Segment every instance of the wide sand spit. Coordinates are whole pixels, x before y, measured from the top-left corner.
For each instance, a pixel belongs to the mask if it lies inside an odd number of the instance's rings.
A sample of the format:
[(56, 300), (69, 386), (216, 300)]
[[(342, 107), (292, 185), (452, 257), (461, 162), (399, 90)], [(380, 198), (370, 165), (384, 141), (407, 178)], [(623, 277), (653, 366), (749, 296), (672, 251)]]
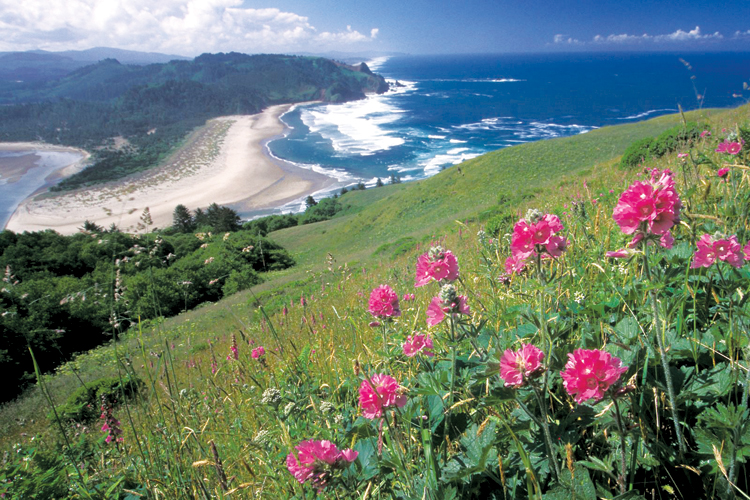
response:
[[(284, 133), (286, 128), (279, 117), (290, 109), (292, 104), (270, 106), (259, 114), (222, 117), (213, 119), (190, 135), (182, 146), (160, 166), (124, 180), (64, 193), (46, 193), (30, 197), (21, 203), (5, 227), (15, 232), (53, 229), (62, 234), (76, 234), (87, 220), (104, 227), (114, 224), (124, 231), (141, 232), (172, 225), (174, 208), (180, 203), (192, 210), (206, 207), (212, 203), (230, 206), (241, 213), (280, 206), (334, 184), (335, 179), (271, 157), (267, 150), (266, 143)], [(143, 215), (147, 207), (152, 224)]]

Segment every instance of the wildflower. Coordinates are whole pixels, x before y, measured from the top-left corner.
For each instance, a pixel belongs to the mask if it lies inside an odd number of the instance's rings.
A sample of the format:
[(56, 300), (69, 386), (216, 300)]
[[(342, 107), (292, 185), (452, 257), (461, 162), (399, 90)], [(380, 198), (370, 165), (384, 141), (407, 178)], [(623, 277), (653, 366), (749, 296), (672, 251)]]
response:
[(515, 256), (511, 256), (506, 259), (505, 264), (505, 274), (510, 275), (519, 273), (525, 269), (526, 264), (526, 260)]
[(701, 131), (700, 138), (703, 138), (709, 136), (709, 137), (711, 136), (711, 132), (707, 130)]
[(265, 350), (263, 346), (260, 346), (253, 349), (252, 349), (251, 353), (251, 357), (254, 359), (258, 359), (262, 358), (265, 354)]
[[(531, 209), (527, 213), (525, 218), (520, 220), (515, 224), (511, 241), (511, 250), (512, 256), (515, 260), (510, 264), (517, 263), (539, 253), (545, 253), (553, 257), (559, 257), (567, 247), (568, 242), (565, 238), (555, 234), (563, 230), (563, 226), (559, 218), (552, 214), (543, 214), (539, 211)], [(506, 260), (506, 273), (509, 264)]]
[(621, 250), (614, 251), (610, 251), (606, 252), (605, 256), (609, 258), (629, 258), (634, 253), (633, 250), (629, 249), (619, 249)]
[(405, 301), (411, 301), (415, 300), (415, 294), (411, 294), (407, 293), (408, 294), (404, 294), (402, 300)]
[(719, 144), (715, 151), (719, 153), (724, 153), (733, 155), (737, 155), (741, 151), (742, 147), (742, 143), (735, 141), (730, 141), (726, 140)]
[(403, 353), (408, 357), (412, 357), (422, 351), (426, 356), (430, 357), (434, 356), (432, 349), (434, 348), (432, 340), (430, 336), (423, 334), (416, 334), (414, 335), (409, 335), (406, 341), (403, 345)]
[(105, 442), (109, 444), (113, 441), (120, 444), (124, 439), (122, 436), (123, 432), (120, 427), (121, 425), (120, 421), (113, 417), (113, 407), (103, 395), (101, 408), (102, 412), (100, 418), (105, 421), (101, 429), (104, 432), (108, 432)]
[(505, 351), (500, 361), (500, 375), (505, 382), (505, 386), (510, 387), (520, 387), (524, 385), (528, 379), (540, 373), (543, 368), (541, 364), (544, 354), (540, 349), (533, 345), (529, 344), (522, 344), (521, 348), (515, 352), (510, 349)]
[(398, 296), (394, 290), (387, 285), (382, 285), (372, 290), (369, 300), (369, 311), (375, 318), (387, 318), (396, 317), (401, 315)]
[(275, 388), (271, 387), (266, 389), (262, 394), (261, 403), (270, 405), (274, 406), (278, 406), (281, 400), (281, 394), (279, 390)]
[(677, 156), (682, 159), (686, 158), (689, 155), (686, 153), (679, 153)]
[(393, 377), (383, 374), (374, 374), (368, 379), (362, 380), (359, 390), (359, 401), (363, 417), (371, 419), (380, 418), (383, 414), (383, 409), (390, 406), (403, 407), (406, 403), (406, 396), (399, 394), (400, 390), (399, 384)]
[(232, 334), (231, 339), (230, 354), (227, 356), (227, 360), (233, 360), (231, 359), (238, 360), (239, 358), (238, 347), (236, 339), (236, 335)]
[(580, 304), (585, 300), (585, 296), (582, 292), (578, 291), (577, 290), (574, 294), (574, 301), (579, 304)]
[(427, 325), (434, 326), (445, 320), (446, 314), (456, 315), (454, 314), (470, 314), (470, 310), (465, 296), (458, 296), (454, 286), (447, 284), (442, 287), (438, 297), (434, 297), (427, 309)]
[(564, 370), (561, 374), (566, 391), (580, 404), (592, 398), (598, 401), (602, 399), (609, 388), (618, 381), (621, 375), (627, 371), (627, 367), (621, 366), (621, 360), (602, 350), (577, 349), (572, 353), (568, 354), (569, 359)]
[(717, 171), (717, 176), (722, 179), (725, 180), (729, 177), (728, 176), (730, 169), (726, 167), (722, 168)]
[(704, 234), (697, 243), (697, 249), (695, 253), (691, 268), (708, 267), (715, 263), (717, 259), (724, 261), (737, 268), (742, 266), (745, 259), (745, 255), (735, 235), (729, 237), (725, 237), (719, 233), (712, 235)]
[(459, 272), (457, 259), (451, 251), (445, 250), (439, 246), (434, 246), (426, 253), (420, 256), (417, 261), (415, 287), (419, 287), (428, 284), (431, 280), (440, 281), (453, 282), (458, 278)]
[[(669, 233), (674, 224), (678, 222), (681, 205), (680, 199), (675, 189), (672, 173), (668, 170), (661, 171), (653, 168), (649, 182), (637, 181), (621, 194), (613, 213), (613, 218), (625, 234), (636, 234), (629, 247), (634, 247), (645, 237), (651, 235), (663, 236)], [(661, 246), (671, 247), (671, 233), (660, 241)]]
[(319, 406), (321, 413), (326, 414), (333, 412), (335, 408), (334, 404), (327, 401), (322, 401)]
[(309, 440), (302, 442), (296, 446), (297, 456), (291, 451), (287, 457), (286, 464), (289, 471), (301, 484), (309, 480), (320, 492), (326, 486), (332, 472), (348, 467), (358, 456), (358, 452), (348, 449), (341, 451), (332, 443), (326, 440)]

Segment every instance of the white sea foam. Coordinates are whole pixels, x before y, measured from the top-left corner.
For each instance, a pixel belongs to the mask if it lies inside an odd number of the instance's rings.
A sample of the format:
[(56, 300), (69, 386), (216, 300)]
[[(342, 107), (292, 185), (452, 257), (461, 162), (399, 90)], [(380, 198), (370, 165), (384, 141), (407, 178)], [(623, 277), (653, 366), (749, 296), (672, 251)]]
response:
[(528, 139), (528, 140), (552, 138), (583, 133), (587, 132), (598, 127), (573, 124), (561, 124), (540, 122), (536, 121), (528, 122), (509, 117), (496, 117), (484, 119), (478, 122), (454, 126), (455, 129), (463, 131), (481, 131), (504, 132), (509, 133), (517, 139)]
[(465, 143), (468, 141), (456, 139), (450, 139), (449, 142), (453, 144), (460, 144)]
[(491, 79), (493, 78), (481, 79), (475, 79), (469, 78), (467, 79), (434, 79), (429, 81), (446, 82), (451, 82), (474, 83), (508, 83), (523, 82), (528, 81), (524, 79), (504, 78)]
[(428, 138), (431, 139), (439, 139), (441, 140), (446, 138), (446, 136), (442, 135), (428, 135)]
[(330, 142), (336, 152), (347, 155), (359, 155), (366, 156), (401, 145), (406, 141), (392, 132), (384, 129), (383, 126), (401, 119), (403, 111), (390, 103), (388, 99), (381, 96), (369, 96), (365, 99), (347, 103), (307, 107), (301, 110), (301, 119), (311, 132), (319, 134)]
[(465, 147), (463, 148), (454, 148), (447, 151), (446, 150), (446, 154), (451, 155), (455, 155), (461, 153), (461, 152), (469, 150), (470, 149)]
[(390, 56), (379, 56), (381, 57), (376, 57), (370, 60), (365, 62), (369, 69), (374, 72), (378, 72), (385, 62), (389, 60)]
[[(479, 156), (484, 153), (466, 153), (462, 152), (453, 154), (449, 151), (444, 154), (438, 154), (427, 160), (420, 163), (424, 169), (424, 173), (427, 177), (433, 175), (439, 172), (444, 166), (451, 165), (456, 165), (466, 160)], [(466, 151), (469, 148), (459, 148)]]
[(679, 110), (673, 109), (665, 108), (667, 109), (659, 109), (651, 110), (635, 115), (625, 117), (617, 118), (619, 120), (631, 120), (643, 118), (652, 114), (662, 112), (675, 112)]

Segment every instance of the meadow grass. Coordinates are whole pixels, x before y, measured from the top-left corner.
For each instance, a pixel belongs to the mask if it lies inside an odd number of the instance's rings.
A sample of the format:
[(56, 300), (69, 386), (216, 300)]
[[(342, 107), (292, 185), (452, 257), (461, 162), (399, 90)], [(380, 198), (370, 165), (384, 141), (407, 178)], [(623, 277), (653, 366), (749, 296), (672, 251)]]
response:
[[(299, 268), (273, 273), (263, 285), (169, 319), (150, 321), (119, 335), (119, 341), (83, 354), (43, 380), (57, 405), (77, 386), (107, 374), (136, 374), (145, 384), (137, 397), (114, 408), (124, 430), (124, 443), (107, 446), (98, 425), (64, 424), (81, 464), (62, 460), (58, 432), (44, 416), (49, 410), (38, 390), (0, 411), (1, 445), (34, 463), (50, 454), (60, 459), (57, 480), (72, 498), (292, 498), (315, 498), (315, 489), (295, 482), (283, 463), (288, 453), (303, 439), (327, 439), (360, 452), (360, 461), (336, 478), (339, 489), (328, 489), (326, 498), (529, 498), (547, 494), (614, 497), (619, 485), (619, 451), (628, 447), (629, 484), (643, 493), (691, 498), (690, 481), (674, 464), (701, 467), (703, 483), (720, 499), (728, 489), (718, 461), (732, 459), (723, 449), (711, 460), (710, 450), (699, 448), (686, 463), (661, 448), (673, 443), (653, 348), (643, 361), (650, 322), (644, 296), (643, 276), (637, 266), (606, 262), (603, 252), (623, 247), (626, 240), (610, 217), (620, 192), (638, 176), (619, 168), (617, 157), (631, 141), (664, 131), (682, 120), (676, 115), (565, 138), (514, 147), (471, 160), (427, 180), (346, 194), (344, 215), (328, 221), (278, 231), (270, 236), (295, 254)], [(520, 410), (520, 401), (497, 381), (496, 362), (503, 350), (541, 336), (537, 297), (547, 297), (540, 312), (560, 350), (548, 362), (559, 369), (572, 347), (606, 345), (632, 367), (628, 376), (657, 407), (633, 406), (627, 418), (643, 427), (642, 437), (633, 426), (621, 445), (611, 408), (603, 402), (593, 407), (604, 419), (597, 425), (592, 412), (572, 406), (559, 385), (549, 391), (555, 435), (572, 447), (557, 450), (570, 473), (558, 478), (533, 421)], [(733, 400), (736, 396), (714, 379), (716, 365), (741, 378), (748, 356), (741, 332), (742, 308), (737, 305), (728, 321), (722, 308), (700, 329), (694, 326), (700, 311), (695, 300), (734, 304), (735, 291), (706, 288), (705, 275), (688, 275), (682, 266), (692, 254), (692, 239), (707, 219), (691, 218), (680, 231), (679, 244), (661, 258), (665, 319), (684, 334), (673, 339), (674, 352), (694, 356), (694, 363), (682, 362)], [(516, 219), (531, 205), (559, 215), (573, 244), (564, 257), (544, 268), (555, 278), (541, 288), (532, 275), (513, 277), (510, 286), (500, 283), (512, 222), (496, 237), (476, 236), (492, 214), (510, 214)], [(425, 311), (437, 288), (413, 286), (416, 259), (435, 240), (458, 256), (461, 270), (460, 289), (468, 298), (473, 314), (462, 327), (466, 343), (457, 344), (453, 329), (425, 326)], [(727, 190), (706, 194), (705, 185), (716, 182), (707, 164), (685, 166), (675, 153), (650, 166), (673, 169), (688, 212), (724, 219), (724, 229), (747, 232), (746, 220), (727, 220)], [(357, 390), (364, 375), (388, 371), (409, 389), (410, 403), (402, 413), (386, 415), (385, 430), (358, 415)], [(387, 325), (387, 349), (381, 349), (383, 330), (372, 326), (366, 303), (371, 289), (385, 283), (416, 298), (401, 303), (402, 316)], [(748, 106), (736, 110), (693, 112), (687, 119), (706, 118), (713, 131), (747, 125)], [(399, 349), (408, 334), (430, 332), (436, 343), (436, 358), (404, 358)], [(708, 349), (706, 333), (728, 325), (732, 335)], [(747, 190), (748, 176), (739, 168), (733, 181), (735, 201)], [(666, 298), (677, 284), (689, 290), (671, 307)], [(691, 148), (721, 163), (708, 142)], [(251, 357), (251, 349), (263, 345), (267, 353), (261, 362)], [(682, 181), (684, 172), (700, 172), (699, 183)], [(653, 437), (653, 411), (662, 422)], [(706, 369), (704, 357), (714, 357), (714, 368)], [(457, 363), (449, 357), (460, 347)], [(28, 476), (41, 473), (27, 465)], [(579, 430), (576, 418), (590, 426)], [(742, 468), (735, 453), (733, 467)], [(235, 341), (238, 360), (230, 349)]]

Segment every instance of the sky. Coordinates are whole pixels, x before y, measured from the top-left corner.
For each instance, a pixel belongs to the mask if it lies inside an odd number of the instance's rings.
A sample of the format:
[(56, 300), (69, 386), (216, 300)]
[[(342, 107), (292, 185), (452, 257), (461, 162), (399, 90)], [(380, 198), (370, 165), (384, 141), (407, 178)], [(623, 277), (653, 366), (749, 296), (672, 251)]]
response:
[(192, 57), (207, 52), (280, 53), (324, 53), (329, 52), (435, 54), (597, 51), (708, 51), (737, 50), (750, 51), (750, 0), (725, 0), (721, 3), (698, 0), (401, 0), (0, 0), (0, 51), (50, 50), (55, 51), (108, 47)]

